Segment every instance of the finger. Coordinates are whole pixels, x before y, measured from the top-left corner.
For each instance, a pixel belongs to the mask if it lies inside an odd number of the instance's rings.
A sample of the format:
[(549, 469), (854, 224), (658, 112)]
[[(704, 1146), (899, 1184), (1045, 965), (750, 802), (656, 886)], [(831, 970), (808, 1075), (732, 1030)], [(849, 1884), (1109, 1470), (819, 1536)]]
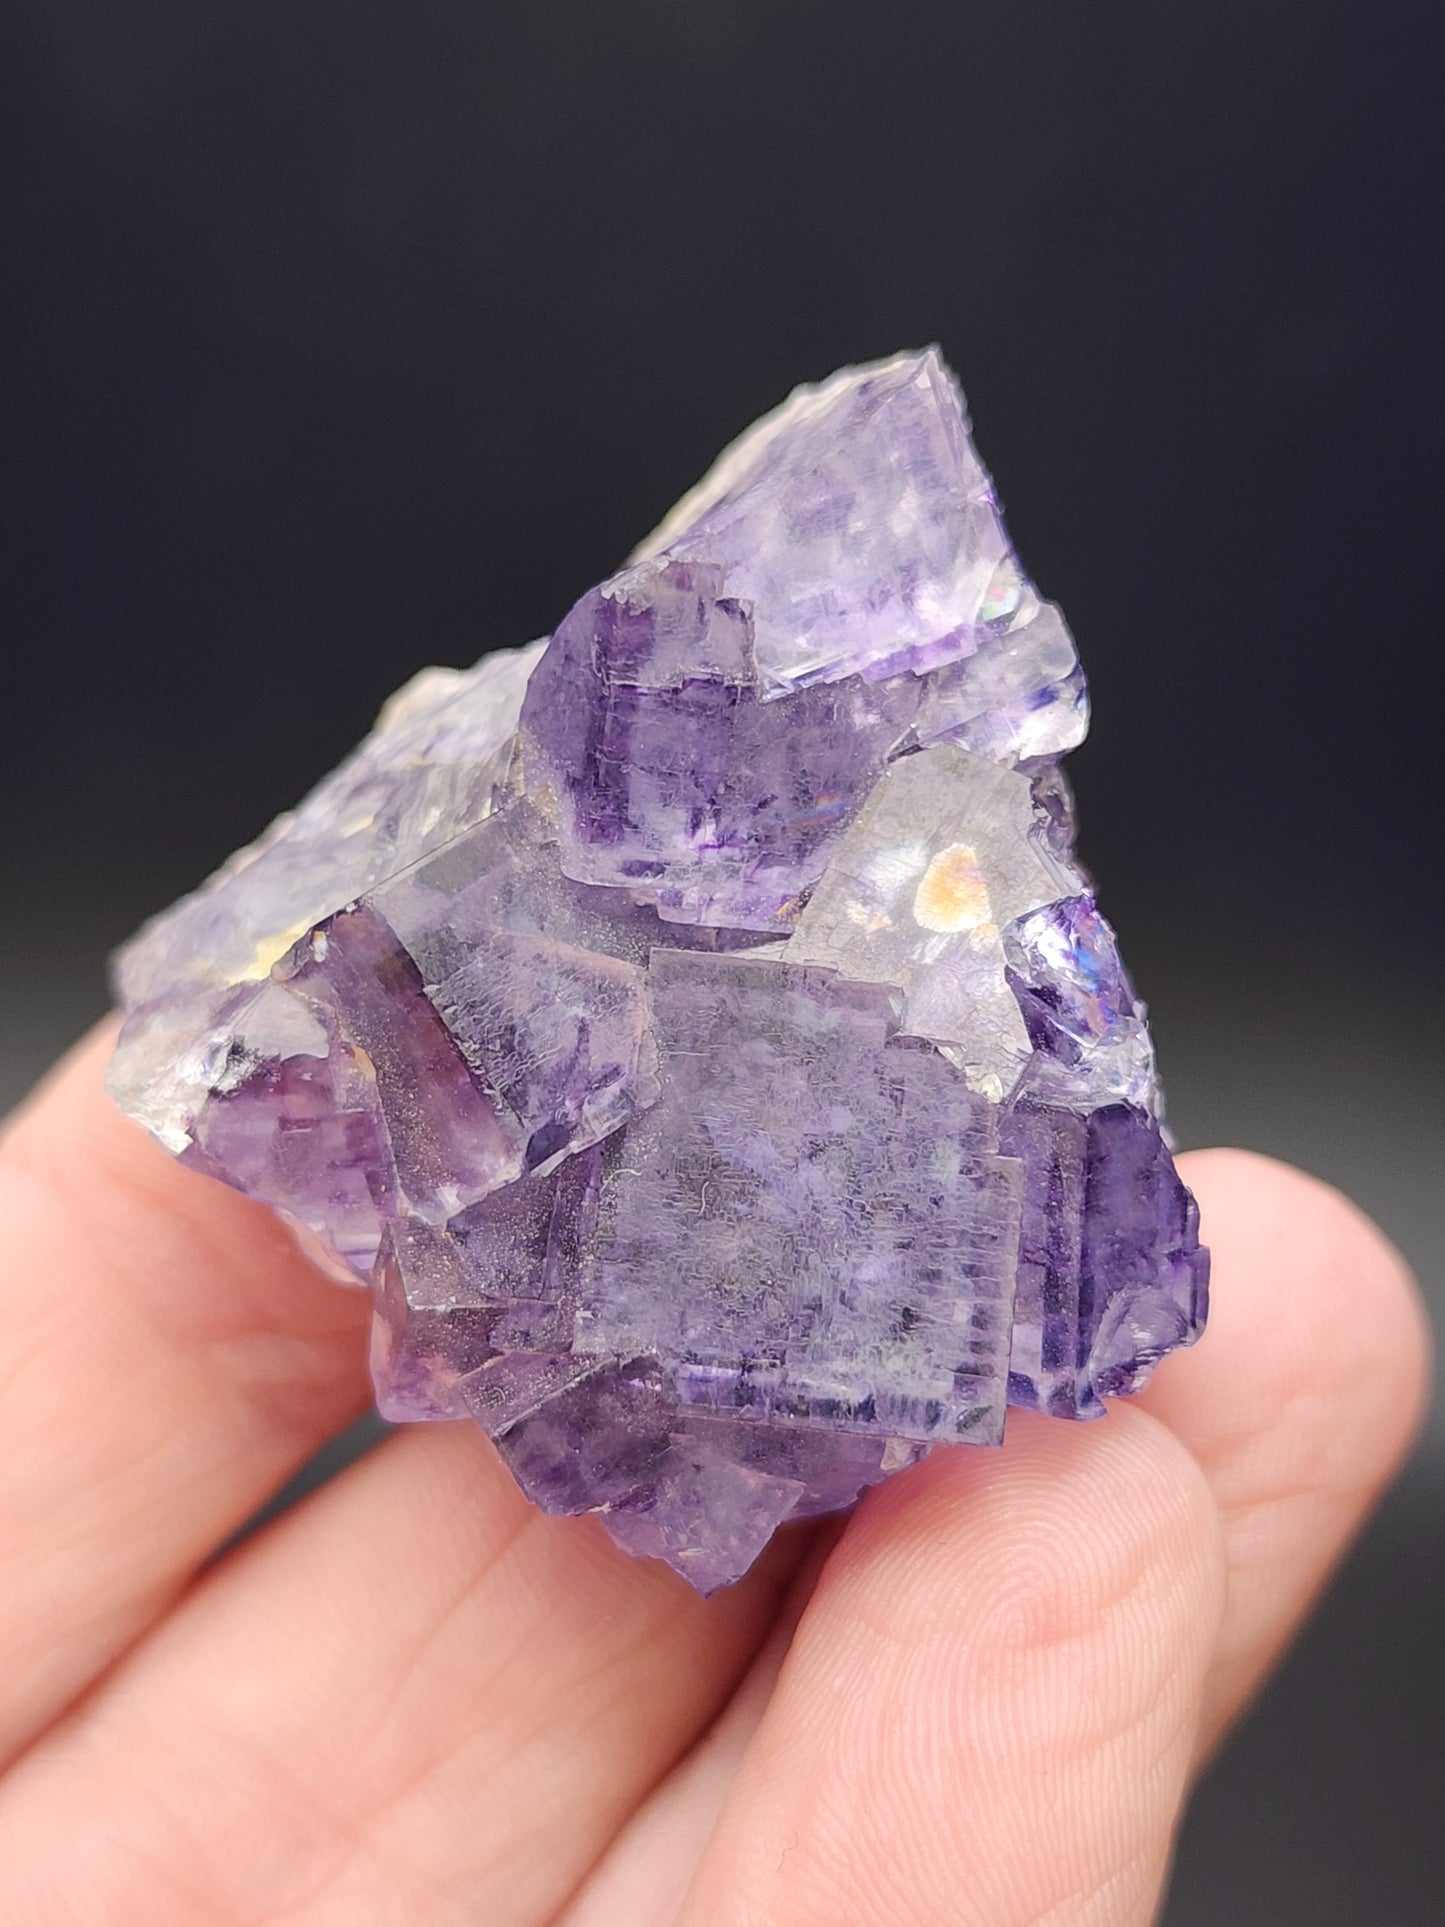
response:
[(718, 1720), (631, 1819), (609, 1847), (561, 1918), (559, 1927), (675, 1927), (696, 1865), (707, 1843), (743, 1755), (765, 1711), (787, 1650), (787, 1635), (772, 1635)]
[(634, 1808), (715, 1716), (774, 1618), (800, 1538), (784, 1536), (740, 1585), (705, 1601), (666, 1567), (619, 1553), (595, 1520), (548, 1519), (525, 1502), (488, 1441), (470, 1427), (432, 1427), (397, 1437), (224, 1562), (70, 1720), (34, 1747), (0, 1790), (0, 1920), (287, 1922), (287, 1927), (351, 1927), (359, 1920), (515, 1927), (551, 1919)]
[(1139, 1401), (1173, 1430), (1202, 1465), (1221, 1511), (1230, 1575), (1227, 1607), (1207, 1686), (1201, 1745), (1207, 1749), (1247, 1701), (1280, 1652), (1416, 1434), (1426, 1395), (1428, 1344), (1421, 1302), (1403, 1262), (1375, 1228), (1338, 1193), (1292, 1169), (1246, 1153), (1221, 1151), (1190, 1155), (1181, 1165), (1201, 1204), (1203, 1235), (1213, 1250), (1214, 1283), (1210, 1327), (1203, 1343), (1167, 1364)]
[(365, 1403), (365, 1303), (305, 1263), (285, 1230), (262, 1208), (173, 1164), (101, 1091), (101, 1075), (112, 1037), (108, 1026), (81, 1045), (11, 1124), (0, 1142), (0, 1216), (6, 1235), (0, 1299), (0, 1762), (11, 1756), (159, 1616), (204, 1558), (283, 1480)]
[(843, 1522), (833, 1519), (811, 1538), (807, 1555), (793, 1577), (786, 1603), (725, 1709), (671, 1774), (655, 1789), (608, 1848), (559, 1922), (559, 1927), (675, 1927), (697, 1862), (705, 1847), (747, 1749), (769, 1703), (799, 1619)]
[(946, 1920), (954, 1927), (1145, 1923), (1153, 1914), (1192, 1752), (1200, 1695), (1223, 1604), (1224, 1567), (1213, 1502), (1197, 1464), (1161, 1424), (1125, 1408), (1100, 1425), (1073, 1427), (1018, 1414), (999, 1454), (956, 1447), (870, 1494), (827, 1565), (688, 1895), (684, 1927), (913, 1927)]

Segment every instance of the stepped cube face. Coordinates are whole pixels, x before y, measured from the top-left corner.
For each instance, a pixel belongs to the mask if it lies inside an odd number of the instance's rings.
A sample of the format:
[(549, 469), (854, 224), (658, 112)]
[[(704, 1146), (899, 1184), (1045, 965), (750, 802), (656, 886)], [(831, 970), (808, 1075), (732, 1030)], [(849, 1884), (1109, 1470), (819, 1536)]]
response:
[(325, 1264), (375, 1293), (374, 1377), (388, 1418), (479, 1422), (533, 1501), (555, 1513), (595, 1513), (628, 1552), (665, 1559), (704, 1591), (735, 1580), (784, 1522), (835, 1510), (935, 1446), (999, 1440), (1009, 1403), (1089, 1419), (1203, 1329), (1208, 1261), (1167, 1144), (1146, 1017), (1073, 851), (1073, 811), (1058, 759), (1083, 736), (1087, 699), (1068, 628), (1021, 571), (952, 377), (933, 350), (843, 372), (795, 396), (742, 437), (619, 574), (582, 597), (548, 642), (414, 680), (348, 762), (198, 891), (147, 926), (116, 962), (126, 1021), (110, 1077), (115, 1097), (186, 1163), (273, 1205)]

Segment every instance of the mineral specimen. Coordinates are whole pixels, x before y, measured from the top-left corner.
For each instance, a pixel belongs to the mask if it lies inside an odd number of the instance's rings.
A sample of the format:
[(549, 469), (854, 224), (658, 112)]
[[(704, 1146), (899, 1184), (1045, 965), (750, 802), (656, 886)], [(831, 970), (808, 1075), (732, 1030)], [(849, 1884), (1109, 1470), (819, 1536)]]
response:
[(1203, 1328), (1208, 1260), (1165, 1138), (1146, 1019), (1073, 851), (1072, 803), (1058, 762), (1087, 726), (1083, 681), (1067, 629), (1021, 573), (950, 372), (933, 350), (845, 371), (794, 396), (745, 435), (621, 572), (581, 598), (548, 642), (416, 678), (352, 758), (198, 891), (147, 926), (117, 960), (125, 1020), (111, 1091), (184, 1162), (273, 1205), (337, 1274), (369, 1283), (376, 1301), (373, 1369), (382, 1413), (395, 1420), (475, 1418), (532, 1499), (552, 1513), (594, 1513), (629, 1551), (663, 1558), (705, 1591), (739, 1577), (781, 1523), (848, 1506), (862, 1489), (941, 1443), (999, 1440), (1008, 1403), (1089, 1418)]

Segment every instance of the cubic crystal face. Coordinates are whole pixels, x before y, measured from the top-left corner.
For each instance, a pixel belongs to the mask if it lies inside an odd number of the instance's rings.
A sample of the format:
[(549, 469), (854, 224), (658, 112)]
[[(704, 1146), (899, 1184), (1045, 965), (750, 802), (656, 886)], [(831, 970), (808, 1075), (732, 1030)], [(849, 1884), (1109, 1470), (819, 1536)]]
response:
[(593, 1513), (629, 1552), (665, 1559), (704, 1591), (736, 1580), (781, 1524), (848, 1506), (864, 1488), (946, 1442), (997, 1442), (1008, 1404), (1092, 1418), (1203, 1329), (1208, 1276), (1193, 1203), (1170, 1158), (1147, 1022), (1073, 849), (1073, 810), (1059, 760), (1086, 728), (1085, 684), (1065, 625), (1022, 574), (952, 376), (932, 349), (841, 372), (796, 394), (741, 438), (621, 572), (583, 597), (547, 642), (419, 677), (391, 701), (368, 740), (294, 812), (132, 940), (115, 964), (126, 1020), (109, 1079), (115, 1098), (187, 1164), (271, 1204), (337, 1275), (369, 1284), (376, 1304), (372, 1361), (381, 1411), (395, 1421), (474, 1418), (533, 1501), (553, 1513)]
[[(663, 1095), (626, 1136), (603, 1179), (601, 1218), (584, 1270), (573, 1349), (611, 1359), (647, 1356), (667, 1360), (672, 1389), (683, 1405), (917, 1440), (1002, 1436), (1022, 1169), (997, 1153), (997, 1113), (970, 1097), (942, 1056), (899, 1037), (887, 987), (841, 982), (832, 971), (749, 957), (655, 950), (650, 973)], [(678, 1291), (679, 1256), (687, 1267), (687, 1290)]]

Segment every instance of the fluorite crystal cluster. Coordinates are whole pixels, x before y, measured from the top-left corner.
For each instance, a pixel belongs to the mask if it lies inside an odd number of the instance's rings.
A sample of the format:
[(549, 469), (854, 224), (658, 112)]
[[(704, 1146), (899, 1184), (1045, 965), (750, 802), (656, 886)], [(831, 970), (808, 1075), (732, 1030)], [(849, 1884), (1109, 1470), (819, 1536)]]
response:
[(332, 1267), (374, 1291), (377, 1398), (392, 1420), (476, 1418), (531, 1498), (551, 1513), (597, 1513), (622, 1547), (665, 1559), (705, 1591), (737, 1578), (782, 1522), (832, 1510), (941, 1442), (999, 1440), (1008, 1403), (1088, 1418), (1202, 1329), (1208, 1263), (1164, 1134), (1146, 1019), (1073, 851), (1071, 800), (1058, 760), (1086, 730), (1085, 688), (1067, 628), (1019, 569), (952, 376), (933, 350), (850, 370), (798, 392), (733, 446), (623, 571), (582, 597), (547, 643), (420, 676), (391, 701), (368, 740), (294, 812), (131, 942), (116, 966), (126, 1017), (111, 1090), (182, 1161), (273, 1205)]

